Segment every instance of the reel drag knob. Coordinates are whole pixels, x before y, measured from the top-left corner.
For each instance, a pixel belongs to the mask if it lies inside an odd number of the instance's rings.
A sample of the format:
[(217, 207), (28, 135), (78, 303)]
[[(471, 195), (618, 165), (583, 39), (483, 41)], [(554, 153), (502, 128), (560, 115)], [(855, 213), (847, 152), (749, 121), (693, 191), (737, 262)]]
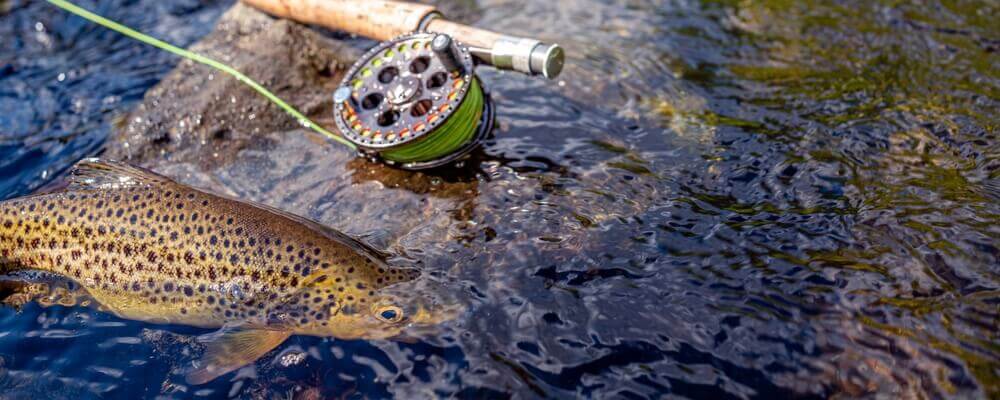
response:
[(492, 103), (474, 73), (472, 57), (467, 48), (456, 42), (447, 34), (413, 33), (382, 43), (369, 51), (352, 66), (341, 85), (334, 93), (334, 113), (336, 124), (345, 138), (355, 144), (362, 153), (406, 169), (423, 169), (447, 164), (463, 157), (480, 145), (493, 129), (493, 114)]
[(437, 56), (446, 70), (453, 73), (457, 71), (458, 73), (462, 73), (462, 66), (455, 53), (455, 51), (451, 37), (445, 34), (437, 34), (432, 41), (431, 48)]

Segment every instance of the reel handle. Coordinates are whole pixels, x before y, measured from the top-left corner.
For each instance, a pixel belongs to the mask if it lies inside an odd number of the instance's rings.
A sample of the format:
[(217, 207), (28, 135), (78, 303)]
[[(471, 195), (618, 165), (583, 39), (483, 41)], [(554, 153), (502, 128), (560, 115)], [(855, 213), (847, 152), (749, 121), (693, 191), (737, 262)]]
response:
[(274, 16), (352, 33), (382, 41), (387, 41), (404, 34), (421, 30), (447, 34), (470, 47), (471, 53), (482, 62), (500, 69), (512, 70), (531, 75), (542, 75), (552, 80), (561, 72), (564, 61), (564, 51), (556, 44), (546, 44), (536, 40), (505, 35), (446, 20), (433, 6), (388, 0), (242, 0), (243, 2)]

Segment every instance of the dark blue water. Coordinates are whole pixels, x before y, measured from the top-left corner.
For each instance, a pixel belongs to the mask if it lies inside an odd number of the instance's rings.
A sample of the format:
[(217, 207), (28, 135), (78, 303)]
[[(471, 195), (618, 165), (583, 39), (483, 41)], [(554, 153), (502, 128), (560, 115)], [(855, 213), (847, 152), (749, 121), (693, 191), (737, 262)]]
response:
[[(67, 14), (44, 2), (32, 1), (5, 2), (0, 33), (0, 104), (0, 174), (6, 178), (0, 188), (0, 196), (6, 198), (29, 193), (57, 176), (78, 160), (98, 153), (115, 120), (123, 115), (177, 63), (177, 58)], [(210, 31), (215, 21), (231, 2), (204, 3), (197, 1), (145, 2), (80, 2), (84, 7), (174, 43), (188, 45)]]
[[(191, 337), (205, 330), (125, 321), (90, 307), (26, 305), (0, 308), (0, 398), (386, 398), (571, 398), (825, 398), (995, 398), (1000, 395), (1000, 147), (997, 136), (1000, 94), (998, 6), (990, 1), (926, 1), (886, 3), (826, 1), (487, 1), (443, 3), (464, 7), (480, 25), (563, 43), (571, 55), (565, 74), (555, 83), (484, 71), (498, 104), (498, 132), (468, 173), (431, 179), (440, 191), (399, 178), (394, 210), (401, 218), (420, 214), (425, 202), (450, 206), (419, 222), (402, 246), (429, 269), (449, 272), (473, 307), (438, 337), (408, 342), (368, 342), (296, 337), (248, 368), (202, 387), (187, 387), (176, 373), (193, 355)], [(79, 158), (99, 154), (114, 126), (178, 60), (67, 15), (41, 2), (14, 2), (0, 6), (0, 199), (28, 194), (56, 178)], [(206, 34), (229, 4), (189, 2), (82, 2), (88, 8), (175, 43), (186, 46)], [(297, 160), (300, 138), (291, 138), (269, 150)], [(387, 182), (351, 162), (352, 183)], [(228, 178), (266, 181), (269, 172), (247, 167)]]

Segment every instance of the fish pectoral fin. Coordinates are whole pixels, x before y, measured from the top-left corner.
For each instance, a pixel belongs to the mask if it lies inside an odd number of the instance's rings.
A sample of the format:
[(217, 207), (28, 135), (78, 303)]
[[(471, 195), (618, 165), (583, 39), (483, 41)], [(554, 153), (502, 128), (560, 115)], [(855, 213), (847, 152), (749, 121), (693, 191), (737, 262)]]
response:
[(258, 329), (237, 327), (233, 328), (224, 328), (218, 332), (207, 335), (200, 339), (207, 345), (203, 356), (185, 376), (188, 383), (198, 385), (206, 383), (227, 373), (249, 364), (275, 348), (292, 335), (290, 331)]

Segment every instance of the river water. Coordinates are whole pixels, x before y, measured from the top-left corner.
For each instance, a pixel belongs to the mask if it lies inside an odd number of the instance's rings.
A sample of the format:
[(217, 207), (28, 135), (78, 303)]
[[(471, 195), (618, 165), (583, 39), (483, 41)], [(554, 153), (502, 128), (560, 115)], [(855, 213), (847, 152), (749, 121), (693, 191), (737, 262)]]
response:
[[(174, 373), (201, 329), (130, 322), (88, 307), (28, 304), (0, 308), (0, 398), (224, 398), (541, 397), (646, 398), (670, 394), (679, 398), (995, 398), (1000, 395), (1000, 103), (1000, 6), (991, 1), (827, 1), (486, 0), (439, 2), (480, 26), (563, 44), (569, 55), (565, 73), (552, 83), (484, 69), (482, 73), (498, 104), (496, 138), (462, 172), (399, 185), (402, 199), (442, 198), (455, 208), (410, 229), (395, 248), (454, 280), (471, 310), (435, 337), (406, 342), (294, 338), (250, 368), (202, 387), (188, 387)], [(0, 1), (0, 199), (26, 195), (54, 181), (77, 160), (101, 153), (114, 127), (177, 62), (175, 58), (60, 12), (42, 1)], [(230, 2), (82, 1), (85, 7), (173, 43), (188, 46), (209, 32)], [(351, 162), (354, 182), (366, 183), (364, 162)]]

